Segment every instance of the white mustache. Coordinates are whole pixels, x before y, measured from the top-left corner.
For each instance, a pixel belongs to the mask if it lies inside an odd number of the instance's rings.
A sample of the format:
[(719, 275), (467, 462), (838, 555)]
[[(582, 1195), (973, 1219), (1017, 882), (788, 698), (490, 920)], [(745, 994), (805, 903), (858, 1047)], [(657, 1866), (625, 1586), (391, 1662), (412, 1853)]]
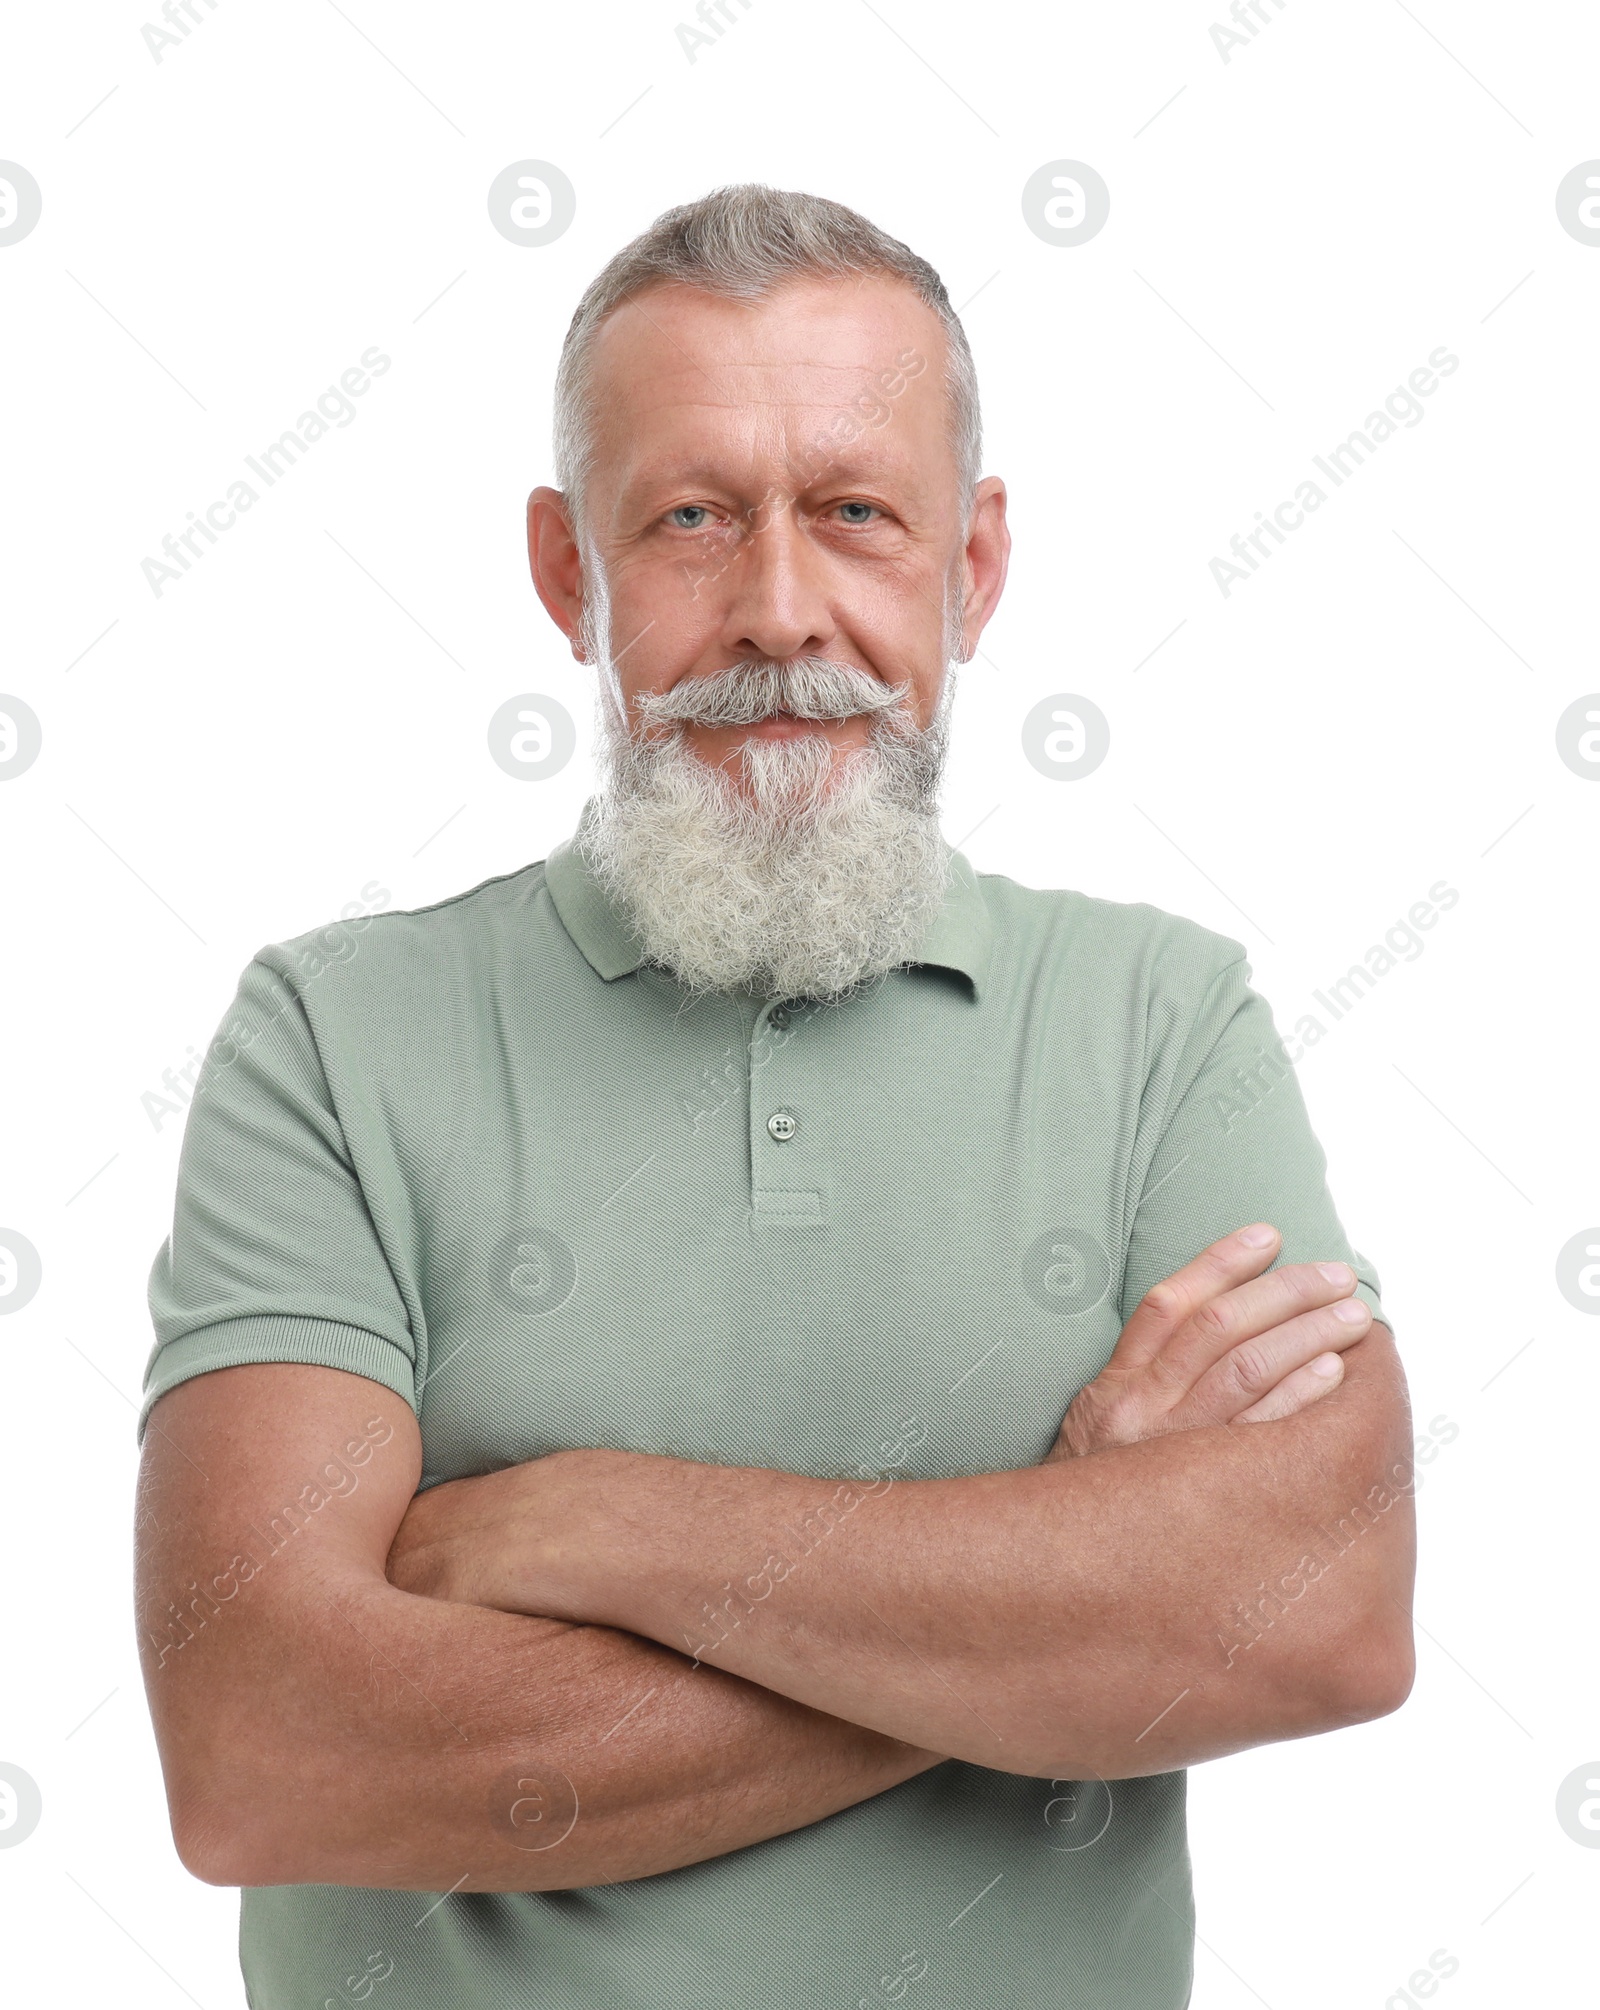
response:
[(642, 724), (752, 725), (778, 712), (805, 719), (838, 719), (887, 711), (905, 702), (911, 685), (888, 686), (864, 671), (822, 658), (805, 658), (782, 664), (748, 660), (722, 672), (682, 679), (667, 692), (642, 694), (635, 703)]

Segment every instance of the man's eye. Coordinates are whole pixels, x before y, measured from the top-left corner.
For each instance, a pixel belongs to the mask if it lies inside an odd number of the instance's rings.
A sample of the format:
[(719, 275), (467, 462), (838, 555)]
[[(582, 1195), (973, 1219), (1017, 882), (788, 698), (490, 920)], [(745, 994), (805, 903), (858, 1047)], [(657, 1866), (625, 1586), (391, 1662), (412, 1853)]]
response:
[[(710, 513), (706, 506), (694, 505), (678, 506), (669, 512), (669, 520), (675, 527), (693, 530), (704, 528)], [(693, 518), (697, 521), (683, 521), (687, 518)]]
[[(872, 516), (880, 513), (875, 506), (859, 501), (851, 501), (839, 506), (841, 512), (845, 513), (844, 520), (849, 523), (859, 525), (869, 521)], [(854, 515), (849, 512), (860, 512), (864, 514)]]

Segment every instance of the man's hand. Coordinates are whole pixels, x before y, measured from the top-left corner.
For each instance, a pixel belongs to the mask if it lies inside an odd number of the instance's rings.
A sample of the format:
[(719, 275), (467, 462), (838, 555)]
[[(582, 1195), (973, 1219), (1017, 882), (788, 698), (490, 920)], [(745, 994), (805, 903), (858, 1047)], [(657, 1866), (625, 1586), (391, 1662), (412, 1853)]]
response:
[(1344, 1262), (1295, 1264), (1261, 1276), (1280, 1243), (1270, 1224), (1257, 1224), (1222, 1239), (1148, 1292), (1126, 1324), (1107, 1365), (1073, 1400), (1046, 1463), (1141, 1441), (1167, 1432), (1239, 1422), (1264, 1422), (1293, 1415), (1338, 1386), (1343, 1376), (1342, 1352), (1365, 1337), (1372, 1323), (1371, 1310), (1353, 1294), (1356, 1276)]
[[(385, 1574), (395, 1589), (447, 1602), (516, 1609), (503, 1601), (495, 1566), (503, 1544), (536, 1545), (541, 1527), (559, 1526), (564, 1507), (549, 1495), (559, 1489), (562, 1464), (559, 1454), (485, 1474), (439, 1483), (415, 1495), (401, 1519), (387, 1557)], [(528, 1481), (542, 1481), (537, 1502)], [(570, 1503), (572, 1512), (583, 1512), (582, 1501)]]

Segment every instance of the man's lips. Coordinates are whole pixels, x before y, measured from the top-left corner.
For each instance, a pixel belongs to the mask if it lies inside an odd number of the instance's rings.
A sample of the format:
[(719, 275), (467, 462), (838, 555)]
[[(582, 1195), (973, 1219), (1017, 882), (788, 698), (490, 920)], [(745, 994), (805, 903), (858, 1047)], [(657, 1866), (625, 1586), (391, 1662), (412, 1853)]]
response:
[(729, 734), (739, 737), (757, 737), (770, 740), (786, 740), (819, 733), (831, 736), (851, 722), (850, 716), (803, 717), (779, 710), (753, 721), (731, 722), (686, 722), (683, 730), (705, 734)]
[(777, 712), (752, 723), (746, 730), (764, 737), (787, 738), (819, 731), (840, 722), (830, 719), (802, 718), (789, 713)]

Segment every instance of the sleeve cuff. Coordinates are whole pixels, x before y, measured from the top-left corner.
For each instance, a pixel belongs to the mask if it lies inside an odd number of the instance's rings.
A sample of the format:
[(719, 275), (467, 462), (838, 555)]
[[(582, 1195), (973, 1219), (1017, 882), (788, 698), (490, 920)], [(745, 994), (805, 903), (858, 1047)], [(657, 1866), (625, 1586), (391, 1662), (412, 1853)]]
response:
[(395, 1393), (419, 1415), (413, 1360), (394, 1340), (348, 1323), (297, 1315), (254, 1315), (217, 1322), (177, 1337), (160, 1347), (150, 1367), (136, 1428), (136, 1443), (142, 1447), (151, 1411), (160, 1397), (192, 1377), (218, 1369), (251, 1363), (302, 1363), (338, 1369), (366, 1377)]

